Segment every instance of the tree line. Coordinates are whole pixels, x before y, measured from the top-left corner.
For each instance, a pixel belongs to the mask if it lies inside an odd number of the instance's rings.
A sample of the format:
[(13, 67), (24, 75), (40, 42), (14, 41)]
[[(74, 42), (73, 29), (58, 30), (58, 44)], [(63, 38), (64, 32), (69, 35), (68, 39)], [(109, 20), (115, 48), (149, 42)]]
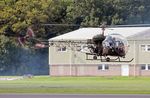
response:
[[(102, 23), (105, 22), (109, 25), (132, 24), (140, 24), (149, 23), (150, 21), (149, 14), (150, 16), (150, 0), (1, 0), (0, 3), (0, 38), (0, 73), (8, 71), (8, 69), (12, 69), (13, 66), (15, 70), (16, 70), (24, 65), (21, 61), (19, 63), (19, 60), (20, 56), (24, 55), (30, 57), (34, 56), (36, 55), (31, 53), (33, 53), (32, 50), (28, 50), (28, 52), (21, 48), (17, 46), (17, 43), (15, 38), (11, 38), (5, 37), (2, 33), (6, 31), (8, 27), (12, 29), (11, 30), (17, 34), (21, 32), (26, 32), (27, 28), (30, 26), (32, 26), (37, 38), (47, 39), (66, 32), (74, 30), (79, 28), (80, 26), (75, 27), (71, 26), (46, 26), (42, 24), (73, 24), (89, 26), (98, 26)], [(39, 50), (33, 52), (39, 55), (38, 56), (42, 54), (43, 52), (47, 54), (47, 50)], [(47, 55), (46, 55), (45, 56), (43, 60), (44, 61), (43, 65), (48, 65), (48, 63), (45, 63), (47, 59)], [(23, 62), (28, 66), (27, 62)], [(20, 51), (22, 52), (17, 52)], [(28, 63), (30, 62), (29, 60)]]

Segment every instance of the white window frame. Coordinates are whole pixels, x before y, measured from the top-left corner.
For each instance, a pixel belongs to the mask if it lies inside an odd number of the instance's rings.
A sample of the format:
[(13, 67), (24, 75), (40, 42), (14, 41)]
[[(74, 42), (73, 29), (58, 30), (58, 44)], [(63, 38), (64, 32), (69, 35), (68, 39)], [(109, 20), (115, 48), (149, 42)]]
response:
[[(101, 64), (103, 65), (98, 65), (98, 70), (104, 70), (102, 71), (106, 70), (109, 70), (109, 65), (105, 64)], [(103, 67), (101, 68), (103, 69), (99, 69), (99, 66)], [(106, 69), (106, 66), (108, 66), (108, 69)]]
[[(59, 52), (67, 52), (67, 47), (65, 46), (58, 46), (57, 48), (56, 46), (56, 51)], [(63, 48), (66, 48), (64, 51)]]
[[(143, 52), (150, 52), (150, 44), (141, 44), (140, 46), (140, 50)], [(142, 46), (146, 46), (144, 48), (144, 50), (142, 50)]]
[(150, 64), (142, 64), (141, 67), (144, 66), (145, 66), (145, 69), (140, 69), (143, 70), (150, 70), (148, 67), (150, 66)]

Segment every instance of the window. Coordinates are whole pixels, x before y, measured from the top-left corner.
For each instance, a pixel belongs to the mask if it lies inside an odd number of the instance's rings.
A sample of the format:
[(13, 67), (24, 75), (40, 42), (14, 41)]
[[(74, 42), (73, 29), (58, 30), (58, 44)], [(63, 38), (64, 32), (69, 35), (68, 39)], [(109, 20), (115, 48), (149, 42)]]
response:
[(61, 51), (66, 51), (67, 50), (65, 46), (61, 48)]
[(100, 65), (99, 67), (98, 65), (98, 70), (102, 70), (102, 65)]
[(57, 51), (62, 52), (66, 52), (67, 50), (66, 46), (61, 46), (63, 47), (57, 47)]
[(103, 65), (99, 65), (98, 68), (98, 70), (109, 70), (109, 66), (104, 64)]
[(150, 64), (142, 64), (141, 66), (141, 70), (150, 70)]
[(108, 70), (109, 68), (109, 66), (107, 65), (105, 65), (105, 69)]
[(150, 51), (150, 45), (147, 45), (147, 51)]
[(141, 51), (150, 51), (150, 45), (141, 45)]
[(150, 63), (148, 66), (148, 70), (150, 70)]
[(146, 68), (146, 66), (145, 65), (141, 65), (141, 70), (145, 70)]

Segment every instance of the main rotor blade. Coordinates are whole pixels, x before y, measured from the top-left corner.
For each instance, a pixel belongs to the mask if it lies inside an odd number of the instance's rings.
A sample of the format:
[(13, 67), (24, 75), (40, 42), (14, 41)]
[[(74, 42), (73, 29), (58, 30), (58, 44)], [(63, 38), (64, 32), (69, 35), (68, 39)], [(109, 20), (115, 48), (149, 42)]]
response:
[(101, 29), (101, 26), (97, 25), (86, 25), (74, 24), (40, 24), (43, 26), (67, 26), (80, 27), (100, 27)]
[(110, 27), (150, 27), (150, 24), (130, 24), (128, 25), (110, 25)]
[(52, 24), (46, 23), (48, 24), (42, 24), (40, 25), (47, 26), (74, 26), (78, 27), (76, 26), (81, 27), (94, 27), (105, 28), (110, 27), (108, 28), (115, 27), (150, 27), (150, 24), (136, 24), (122, 25), (108, 25), (104, 24), (98, 25), (87, 25), (73, 24)]
[(41, 24), (44, 26), (80, 26), (82, 25), (74, 24)]

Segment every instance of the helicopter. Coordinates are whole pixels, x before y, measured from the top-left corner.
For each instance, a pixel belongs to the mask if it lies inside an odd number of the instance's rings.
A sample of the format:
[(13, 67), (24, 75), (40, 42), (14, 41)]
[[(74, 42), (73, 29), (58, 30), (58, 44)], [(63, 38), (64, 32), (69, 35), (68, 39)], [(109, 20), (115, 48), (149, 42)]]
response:
[[(116, 34), (105, 35), (105, 31), (106, 25), (104, 22), (100, 27), (102, 30), (102, 32), (101, 33), (96, 35), (91, 38), (93, 39), (87, 39), (87, 41), (86, 42), (78, 41), (80, 42), (70, 41), (69, 43), (76, 44), (80, 44), (80, 48), (84, 43), (84, 47), (81, 48), (77, 51), (79, 51), (86, 54), (86, 59), (89, 60), (100, 60), (102, 62), (130, 62), (134, 59), (133, 58), (130, 60), (124, 60), (126, 61), (119, 59), (121, 58), (125, 58), (126, 54), (127, 54), (128, 48), (129, 47), (127, 39), (125, 38), (121, 35), (116, 33)], [(68, 41), (58, 42), (53, 42), (55, 41), (50, 42), (47, 40), (41, 40), (37, 39), (31, 27), (28, 27), (27, 32), (24, 34), (20, 34), (16, 35), (13, 31), (8, 33), (7, 30), (4, 34), (5, 36), (12, 37), (17, 37), (17, 39), (19, 43), (19, 45), (24, 46), (27, 44), (28, 45), (35, 49), (47, 48), (52, 46), (57, 45), (57, 43), (61, 44), (62, 43), (66, 43), (68, 44)], [(60, 25), (67, 26), (78, 26), (80, 25), (68, 24), (45, 24), (43, 25), (54, 26), (62, 26)], [(91, 59), (88, 57), (92, 55), (94, 57)], [(100, 59), (97, 58), (100, 57)], [(11, 31), (10, 29), (9, 31)], [(75, 47), (74, 45), (73, 47)], [(78, 46), (79, 48), (79, 45)]]
[[(125, 58), (126, 55), (128, 51), (128, 47), (129, 47), (127, 39), (121, 35), (116, 33), (111, 34), (107, 35), (105, 35), (105, 29), (107, 26), (104, 22), (100, 27), (102, 32), (101, 32), (98, 34), (94, 36), (90, 39), (87, 39), (87, 40), (83, 42), (84, 41), (66, 41), (64, 40), (56, 42), (55, 41), (51, 41), (50, 44), (53, 45), (57, 46), (58, 42), (60, 44), (67, 43), (65, 44), (69, 46), (69, 42), (70, 43), (74, 44), (70, 47), (82, 47), (79, 49), (77, 49), (78, 51), (86, 54), (86, 59), (89, 60), (100, 60), (102, 62), (129, 62), (133, 61), (133, 57), (131, 60), (123, 60), (120, 58)], [(50, 25), (55, 25), (60, 26), (64, 24), (47, 24)], [(92, 54), (93, 58), (89, 58), (89, 56), (91, 56)], [(76, 25), (72, 25), (70, 26), (74, 26)], [(67, 25), (66, 23), (65, 25)]]
[[(88, 40), (87, 43), (87, 47), (84, 47), (81, 51), (86, 53), (86, 58), (90, 60), (88, 57), (89, 55), (93, 55), (93, 59), (91, 60), (97, 60), (99, 56), (100, 57), (99, 61), (100, 60), (103, 62), (130, 62), (134, 59), (132, 58), (131, 60), (125, 61), (119, 59), (121, 58), (125, 58), (126, 55), (128, 50), (129, 44), (128, 46), (128, 41), (121, 35), (116, 33), (105, 36), (107, 35), (104, 35), (104, 29), (102, 26), (102, 34), (100, 34), (93, 36), (93, 38)], [(110, 58), (110, 56), (113, 57), (117, 57), (114, 59)]]

